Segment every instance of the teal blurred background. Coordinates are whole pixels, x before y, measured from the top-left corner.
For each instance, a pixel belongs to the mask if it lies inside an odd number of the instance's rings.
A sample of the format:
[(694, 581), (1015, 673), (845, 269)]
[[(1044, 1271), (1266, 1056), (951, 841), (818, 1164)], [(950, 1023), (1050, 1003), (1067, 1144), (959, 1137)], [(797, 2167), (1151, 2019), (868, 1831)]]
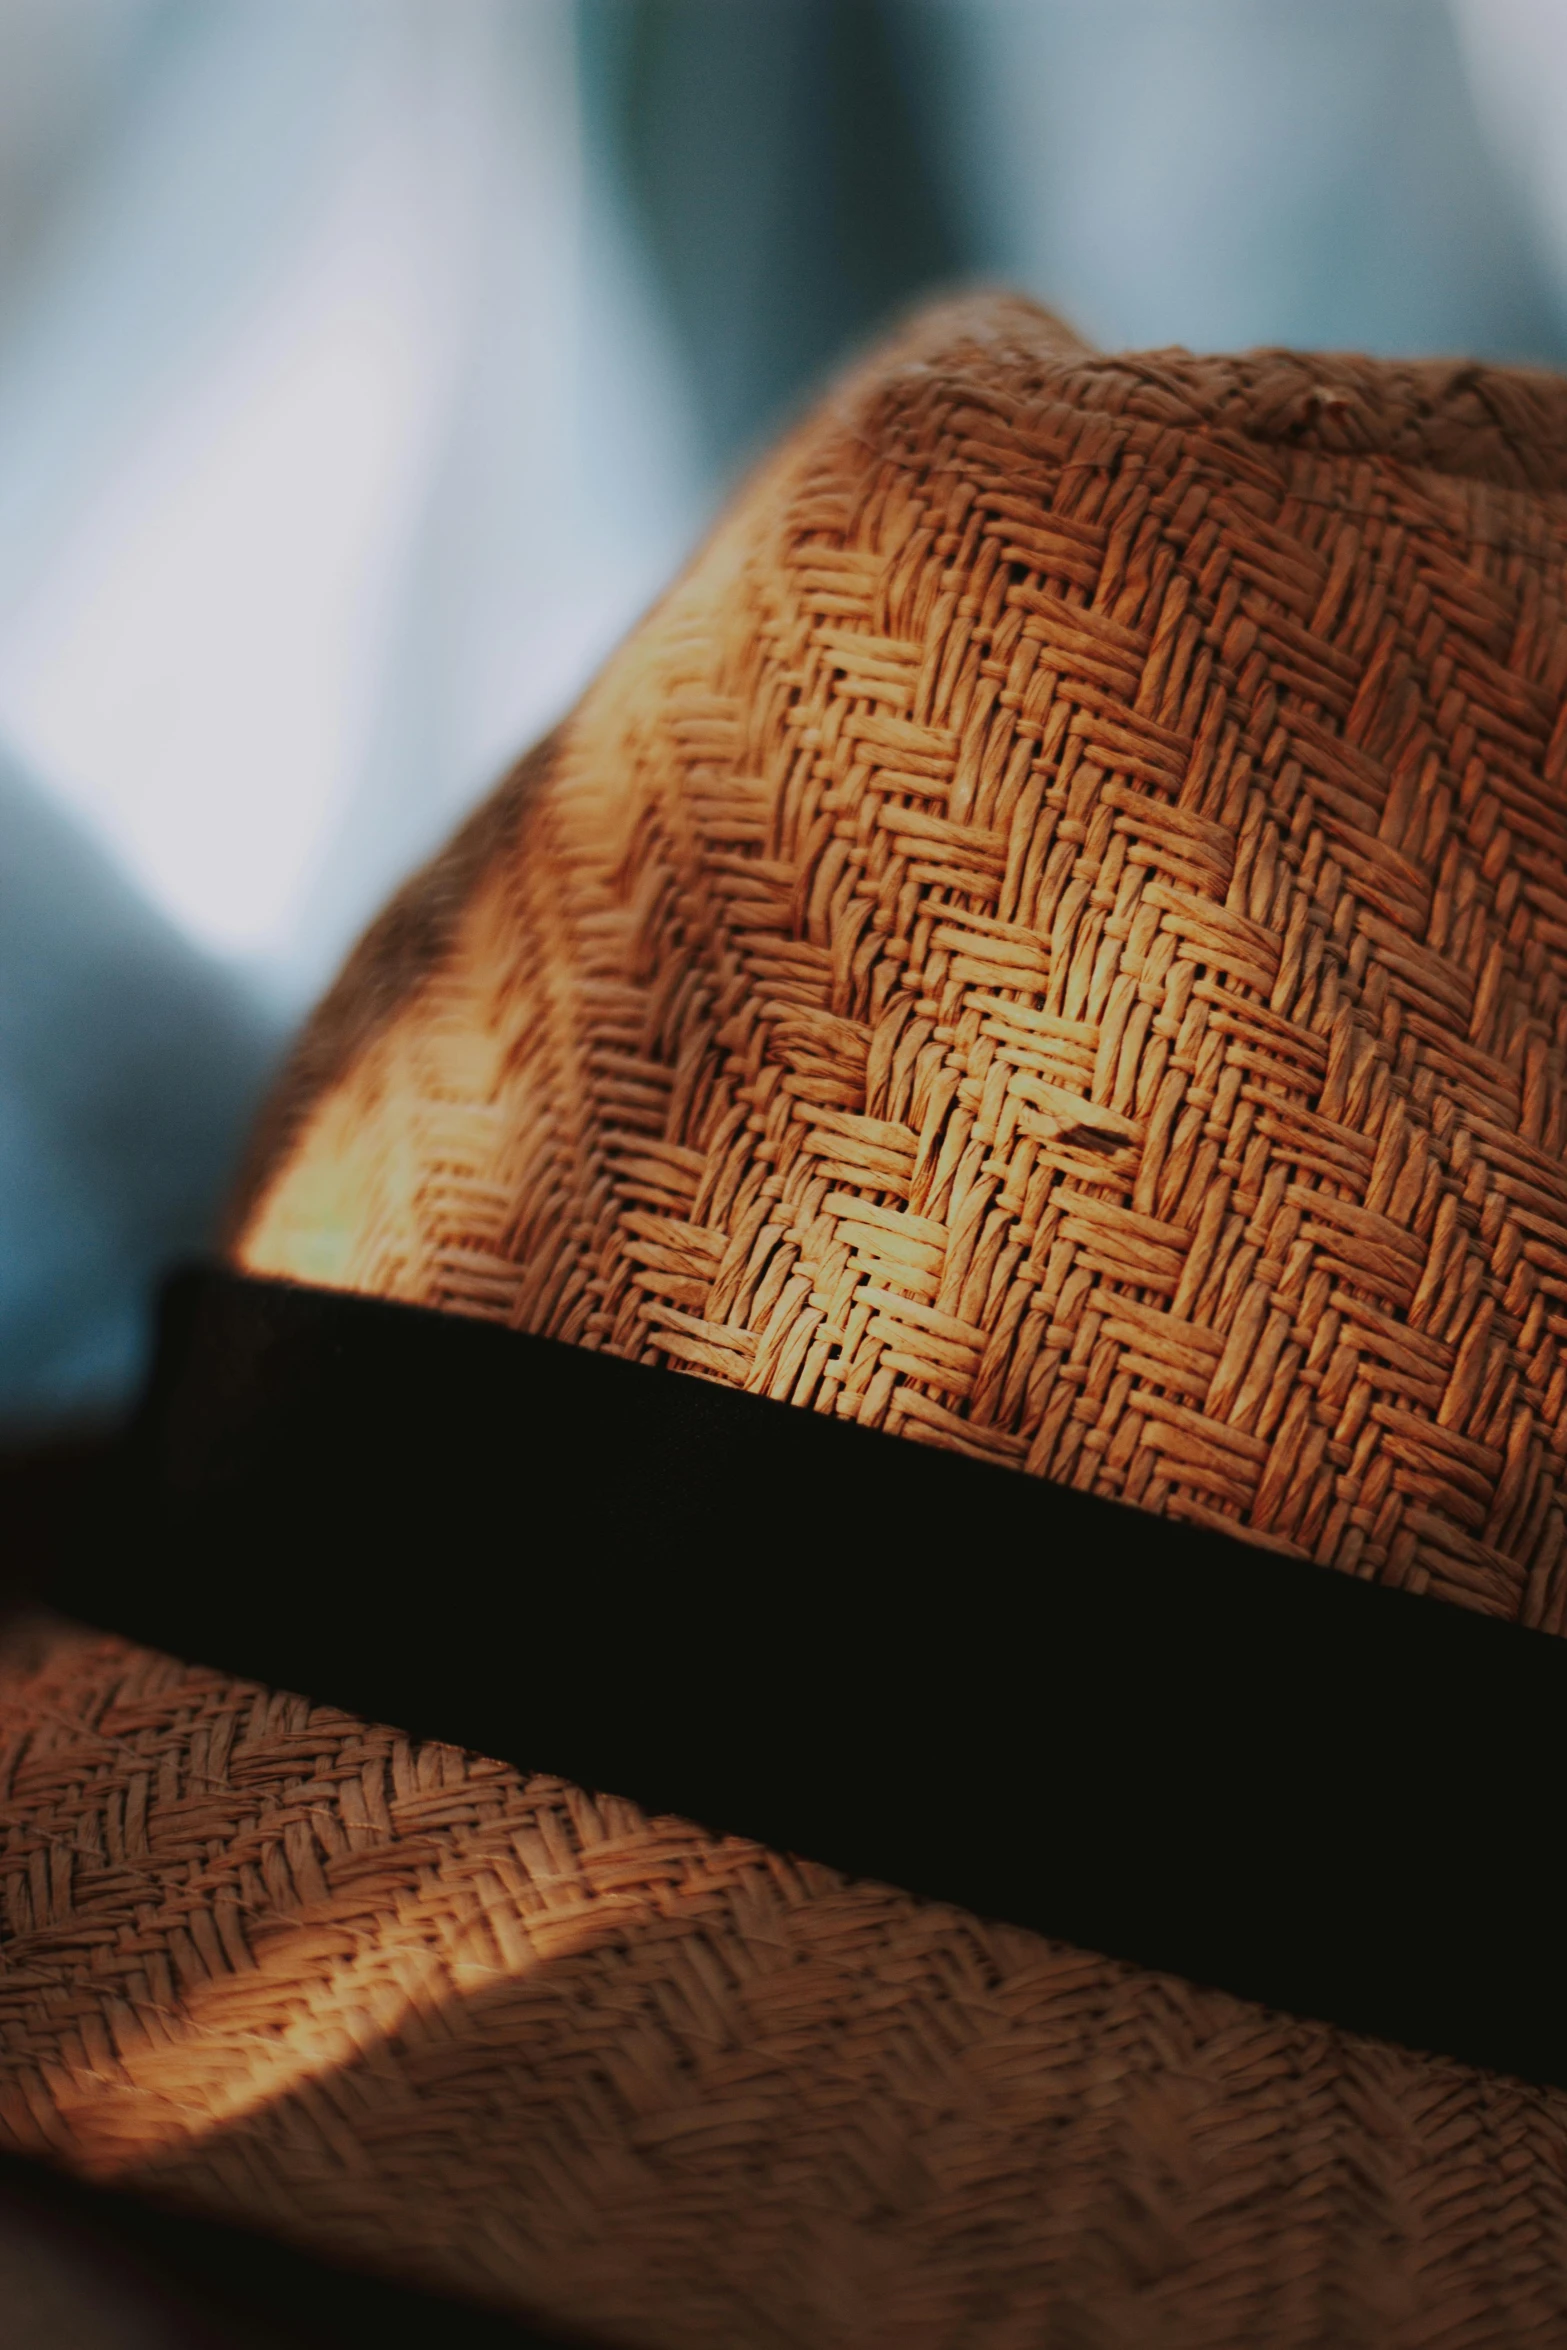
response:
[(0, 1431), (113, 1408), (133, 1386), (158, 1271), (202, 1242), (257, 1097), (300, 1015), (385, 891), (572, 696), (691, 545), (736, 473), (840, 355), (921, 292), (981, 277), (1039, 295), (1102, 346), (1295, 344), (1564, 360), (1567, 342), (1567, 7), (1531, 0), (0, 0)]

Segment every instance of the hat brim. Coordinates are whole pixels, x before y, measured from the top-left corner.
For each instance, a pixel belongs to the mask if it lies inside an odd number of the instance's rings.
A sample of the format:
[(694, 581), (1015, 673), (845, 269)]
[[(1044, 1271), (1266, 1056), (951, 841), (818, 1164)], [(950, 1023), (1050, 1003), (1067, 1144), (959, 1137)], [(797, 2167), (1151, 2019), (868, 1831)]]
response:
[[(1567, 2095), (1054, 1938), (443, 1744), (107, 1636), (51, 1626), (11, 1649), (4, 1690), (5, 2031), (0, 2125), (12, 2145), (325, 2251), (625, 2343), (933, 2342), (1222, 2343), (1445, 2339), (1553, 2338), (1567, 2314)], [(925, 1630), (955, 1693), (904, 1809), (940, 1816), (955, 1786), (979, 1847), (1032, 1816), (1033, 1842), (1014, 1870), (1048, 1901), (1055, 1828), (1092, 1811), (1103, 1758), (1085, 1747), (1074, 1777), (1046, 1757), (1020, 1788), (995, 1767), (994, 1691), (963, 1687), (951, 1606)], [(615, 1664), (605, 1573), (545, 1507), (570, 1613), (541, 1607), (531, 1646), (513, 1613), (505, 1668), (544, 1721)], [(367, 1651), (386, 1619), (459, 1622), (475, 1660), (495, 1655), (494, 1576), (474, 1581), (459, 1542), (411, 1590), (364, 1552), (348, 1562)], [(643, 1658), (664, 1711), (701, 1713), (712, 1648)], [(1366, 1594), (1416, 1621), (1554, 1656), (1556, 1644), (1400, 1594)], [(766, 1612), (735, 1610), (722, 1666), (762, 1687)], [(316, 1601), (304, 1529), (296, 1559), (278, 1559), (272, 1602), (308, 1620)], [(574, 1357), (661, 1400), (713, 1408), (699, 1383)], [(810, 1781), (824, 1726), (803, 1709), (776, 1778)], [(207, 1552), (214, 1585), (255, 1565), (232, 1507), (230, 1545)], [(961, 1464), (888, 1441), (909, 1489)], [(337, 1301), (384, 1356), (394, 1308)], [(1069, 1510), (1071, 1498), (976, 1468), (988, 1486)], [(130, 1540), (118, 1560), (127, 1599), (154, 1562)], [(812, 1416), (723, 1397), (807, 1437)], [(440, 1343), (528, 1344), (439, 1322)], [(1100, 1856), (1105, 1880), (1136, 1865), (1128, 1839)], [(255, 1485), (256, 1530), (280, 1538)]]

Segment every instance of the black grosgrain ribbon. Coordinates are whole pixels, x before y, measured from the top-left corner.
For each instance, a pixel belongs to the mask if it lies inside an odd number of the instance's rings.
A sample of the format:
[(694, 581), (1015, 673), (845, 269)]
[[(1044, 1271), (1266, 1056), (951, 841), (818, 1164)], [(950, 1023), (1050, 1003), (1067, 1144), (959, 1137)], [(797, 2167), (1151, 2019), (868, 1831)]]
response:
[(166, 1649), (1023, 1926), (1303, 2014), (1567, 2086), (1567, 1953), (1559, 1879), (1567, 1779), (1567, 1644), (978, 1463), (679, 1375), (423, 1310), (203, 1269), (169, 1289), (156, 1371), (125, 1462), (53, 1596), (74, 1613)]

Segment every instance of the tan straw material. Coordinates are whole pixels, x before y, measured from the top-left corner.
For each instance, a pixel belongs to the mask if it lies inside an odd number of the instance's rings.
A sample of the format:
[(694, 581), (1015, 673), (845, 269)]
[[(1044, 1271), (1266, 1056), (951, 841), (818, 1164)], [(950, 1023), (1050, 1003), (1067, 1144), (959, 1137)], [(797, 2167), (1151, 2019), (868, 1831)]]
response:
[[(1353, 360), (1093, 358), (1027, 305), (995, 301), (940, 312), (869, 363), (760, 471), (706, 549), (565, 725), (371, 934), (308, 1036), (266, 1133), (235, 1243), (243, 1267), (493, 1318), (887, 1429), (1561, 1631), (1567, 1243), (1561, 1009), (1566, 944), (1567, 388), (1543, 376)], [(1567, 2098), (1103, 1959), (110, 1641), (43, 1628), (11, 1653), (0, 1690), (0, 2140), (646, 2350), (1422, 2350), (1567, 2340)]]
[(1385, 2350), (1386, 2345), (1558, 2344), (1567, 2337), (1567, 2098), (1311, 2025), (640, 1812), (130, 1648), (66, 1639), (0, 1686), (7, 1940), (0, 1978), (0, 2136), (87, 2170), (285, 2231), (298, 2240), (657, 2350), (1111, 2350)]
[(1027, 305), (995, 301), (939, 313), (857, 374), (758, 475), (687, 576), (609, 667), (565, 728), (373, 933), (307, 1040), (237, 1254), (245, 1267), (486, 1316), (892, 1430), (1560, 1632), (1567, 1604), (1561, 1501), (1567, 1299), (1563, 974), (1567, 967), (1567, 386), (1542, 375), (1343, 359), (1093, 358)]

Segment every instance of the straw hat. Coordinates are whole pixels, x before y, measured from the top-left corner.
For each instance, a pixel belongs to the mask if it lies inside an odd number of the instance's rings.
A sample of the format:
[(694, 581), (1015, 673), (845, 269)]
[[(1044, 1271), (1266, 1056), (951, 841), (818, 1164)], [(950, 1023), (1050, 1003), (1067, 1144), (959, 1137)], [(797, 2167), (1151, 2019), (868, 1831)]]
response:
[(858, 368), (755, 474), (705, 548), (560, 729), (382, 917), (315, 1018), (260, 1135), (229, 1258), (176, 1306), (144, 1431), (137, 1508), (163, 1517), (165, 1565), (111, 1556), (88, 1609), (113, 1635), (39, 1625), (13, 1635), (0, 1726), (0, 2137), (19, 2148), (624, 2345), (1153, 2345), (1560, 2342), (1567, 2334), (1567, 2071), (1550, 1878), (1562, 1764), (1567, 1140), (1567, 386), (1527, 372), (1293, 355), (1094, 357), (1028, 304), (990, 298), (935, 311)]

